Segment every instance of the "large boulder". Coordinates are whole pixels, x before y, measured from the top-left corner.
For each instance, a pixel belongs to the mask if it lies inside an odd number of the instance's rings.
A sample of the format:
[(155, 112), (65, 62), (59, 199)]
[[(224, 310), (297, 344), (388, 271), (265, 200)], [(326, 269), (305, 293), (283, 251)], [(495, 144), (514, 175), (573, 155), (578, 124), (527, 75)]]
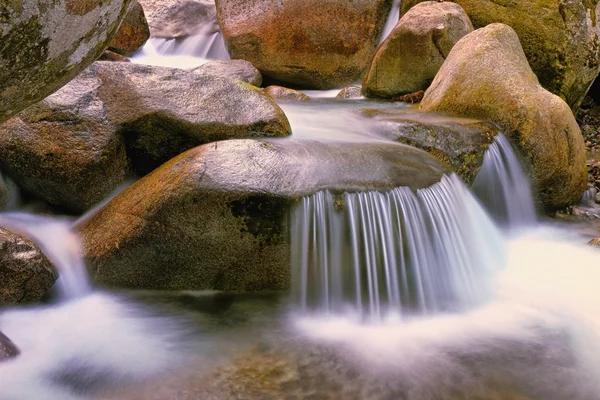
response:
[(92, 278), (99, 284), (132, 288), (184, 290), (188, 289), (251, 290), (280, 290), (289, 288), (290, 254), (286, 224), (289, 206), (301, 196), (325, 189), (339, 190), (388, 189), (399, 186), (408, 186), (415, 189), (433, 184), (448, 170), (423, 151), (391, 142), (357, 143), (315, 142), (290, 139), (275, 140), (231, 140), (208, 144), (193, 149), (173, 159), (125, 190), (95, 215), (78, 227)]
[(102, 80), (86, 71), (55, 93), (0, 125), (0, 164), (21, 188), (48, 203), (75, 212), (83, 212), (100, 201), (122, 183), (129, 168), (123, 137), (118, 134), (115, 126), (108, 121), (104, 105), (98, 94)]
[(0, 227), (0, 305), (23, 303), (38, 301), (43, 298), (56, 281), (57, 276), (51, 264), (36, 245), (28, 239)]
[(110, 50), (122, 55), (131, 55), (140, 49), (150, 37), (150, 30), (142, 7), (136, 0), (132, 4), (130, 11), (125, 18), (120, 28), (110, 45)]
[(455, 43), (467, 34), (474, 30), (468, 17), (460, 6), (454, 3), (447, 2), (427, 1), (412, 8), (405, 14), (377, 50), (369, 69), (363, 80), (363, 93), (368, 97), (377, 97), (390, 98), (427, 89)]
[(105, 48), (110, 44), (129, 8), (131, 0), (110, 0), (102, 1), (80, 0), (31, 0), (27, 1), (3, 1), (0, 7), (0, 122), (5, 121), (13, 115), (50, 94), (65, 84), (101, 55)]
[(290, 134), (290, 126), (282, 110), (258, 88), (240, 81), (192, 71), (124, 63), (96, 62), (62, 89), (11, 119), (0, 126), (0, 164), (24, 190), (51, 204), (79, 213), (101, 200), (122, 183), (130, 165), (141, 176), (173, 157), (189, 149), (208, 142), (230, 138), (283, 136)]
[(370, 129), (375, 132), (395, 141), (416, 147), (426, 151), (461, 177), (464, 182), (471, 184), (477, 175), (482, 165), (485, 153), (499, 131), (498, 127), (489, 122), (464, 118), (454, 118), (442, 115), (433, 115), (401, 109), (362, 109), (361, 114), (372, 119)]
[(250, 0), (242, 2), (235, 0), (216, 0), (217, 16), (231, 58), (248, 60), (260, 70), (264, 76), (274, 82), (295, 86), (323, 89), (342, 87), (362, 77), (374, 53), (392, 2), (391, 0), (364, 0), (341, 2), (337, 0), (313, 0), (276, 2), (269, 0)]
[(136, 172), (144, 174), (184, 151), (205, 143), (232, 138), (287, 136), (291, 133), (290, 125), (284, 113), (269, 96), (256, 87), (242, 81), (178, 69), (140, 65), (131, 63), (116, 63), (97, 62), (86, 72), (97, 77), (103, 83), (98, 89), (98, 95), (104, 106), (110, 123), (120, 128), (127, 144), (128, 154)]
[[(532, 1), (492, 0), (453, 0), (464, 8), (476, 29), (497, 22), (506, 24), (512, 27), (518, 35), (530, 65), (543, 87), (564, 99), (573, 110), (577, 109), (598, 72), (600, 61), (600, 26), (597, 21), (600, 16), (600, 4), (594, 0), (554, 0)], [(402, 15), (416, 4), (425, 0), (403, 0), (401, 4)]]
[(427, 111), (441, 111), (496, 122), (514, 141), (521, 149), (531, 165), (533, 182), (538, 191), (540, 202), (549, 209), (561, 207), (578, 201), (586, 187), (587, 178), (584, 143), (579, 128), (569, 107), (562, 99), (542, 88), (530, 67), (514, 30), (505, 24), (491, 24), (466, 36), (455, 45), (421, 102), (420, 109)]

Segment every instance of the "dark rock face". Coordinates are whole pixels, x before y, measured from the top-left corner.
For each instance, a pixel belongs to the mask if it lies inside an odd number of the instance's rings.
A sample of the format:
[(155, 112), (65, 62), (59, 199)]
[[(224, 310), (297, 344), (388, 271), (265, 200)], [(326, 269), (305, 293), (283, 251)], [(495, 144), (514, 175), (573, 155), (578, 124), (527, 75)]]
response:
[(21, 353), (14, 343), (0, 331), (0, 362), (17, 356)]
[(178, 156), (125, 190), (97, 214), (78, 228), (82, 238), (84, 253), (94, 280), (103, 285), (152, 289), (210, 289), (250, 291), (287, 289), (290, 280), (288, 232), (286, 226), (289, 206), (301, 196), (325, 189), (338, 190), (382, 190), (400, 186), (419, 188), (436, 183), (447, 170), (427, 154), (417, 149), (393, 143), (324, 143), (282, 139), (278, 140), (230, 140), (203, 145)]
[(216, 4), (219, 23), (231, 58), (248, 60), (259, 69), (265, 78), (285, 86), (325, 89), (341, 87), (361, 78), (369, 63), (376, 47), (392, 2), (388, 0), (360, 0), (356, 1), (314, 0), (276, 2), (261, 0), (250, 0), (242, 2), (235, 0), (217, 0)]
[[(5, 229), (0, 228), (0, 304), (9, 304), (33, 302), (42, 299), (58, 278), (51, 264), (34, 243)], [(0, 354), (2, 346), (0, 337)]]
[(40, 100), (65, 84), (95, 60), (109, 44), (127, 13), (131, 0), (109, 0), (100, 2), (88, 0), (33, 0), (31, 1), (12, 1), (0, 3), (0, 122), (4, 121), (28, 106)]

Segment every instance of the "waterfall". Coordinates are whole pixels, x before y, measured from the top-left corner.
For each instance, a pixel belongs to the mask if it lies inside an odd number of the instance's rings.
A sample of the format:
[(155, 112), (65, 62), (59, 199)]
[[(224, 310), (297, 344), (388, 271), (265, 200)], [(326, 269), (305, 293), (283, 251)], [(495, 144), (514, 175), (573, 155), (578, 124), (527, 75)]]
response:
[(500, 224), (510, 229), (531, 226), (536, 222), (536, 214), (531, 187), (512, 146), (504, 135), (498, 134), (484, 156), (483, 163), (481, 168), (472, 185), (472, 189), (475, 194), (483, 203), (496, 221)]
[(401, 187), (385, 192), (368, 192), (335, 194), (326, 190), (302, 198), (292, 210), (292, 231), (291, 240), (293, 293), (301, 309), (325, 313), (357, 313), (365, 319), (377, 321), (391, 315), (430, 314), (459, 309), (480, 303), (486, 298), (488, 276), (503, 263), (503, 240), (490, 219), (457, 176), (444, 176), (440, 182), (415, 193), (409, 188)]
[(80, 246), (78, 238), (71, 230), (71, 223), (51, 217), (45, 217), (20, 212), (0, 213), (0, 226), (29, 238), (38, 245), (44, 254), (59, 272), (59, 278), (56, 285), (59, 300), (68, 300), (81, 297), (91, 292), (91, 287), (84, 262), (80, 252)]
[(380, 45), (384, 41), (391, 32), (398, 22), (400, 18), (400, 6), (401, 0), (394, 0), (389, 14), (386, 20), (379, 43)]
[(225, 46), (223, 36), (215, 20), (215, 24), (210, 24), (201, 31), (195, 35), (182, 38), (150, 38), (139, 52), (131, 58), (132, 61), (138, 63), (163, 66), (173, 66), (181, 68), (192, 68), (202, 64), (210, 60), (227, 60), (230, 58)]

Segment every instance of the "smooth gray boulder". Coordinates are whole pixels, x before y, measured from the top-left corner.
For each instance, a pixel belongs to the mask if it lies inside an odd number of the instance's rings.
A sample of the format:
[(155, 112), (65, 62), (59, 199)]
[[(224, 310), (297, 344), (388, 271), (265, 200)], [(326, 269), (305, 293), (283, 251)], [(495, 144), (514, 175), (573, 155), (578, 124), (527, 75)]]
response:
[(304, 141), (288, 138), (275, 140), (231, 140), (203, 145), (178, 156), (126, 189), (95, 215), (78, 227), (92, 279), (101, 285), (143, 289), (192, 290), (210, 289), (240, 291), (281, 290), (289, 288), (290, 271), (287, 220), (289, 207), (302, 196), (321, 190), (383, 190), (401, 186), (420, 188), (436, 183), (449, 171), (424, 151), (391, 142), (349, 143)]
[(25, 1), (3, 1), (0, 5), (0, 123), (32, 104), (42, 99), (64, 85), (99, 57), (112, 40), (129, 9), (132, 0), (106, 0), (102, 1), (84, 0), (29, 0)]
[(139, 65), (131, 63), (96, 62), (62, 89), (8, 121), (0, 125), (0, 164), (23, 189), (48, 203), (75, 212), (82, 212), (98, 202), (120, 185), (131, 167), (135, 173), (142, 175), (184, 151), (205, 143), (231, 138), (286, 136), (290, 133), (290, 126), (283, 112), (270, 97), (257, 88), (241, 81), (177, 69)]

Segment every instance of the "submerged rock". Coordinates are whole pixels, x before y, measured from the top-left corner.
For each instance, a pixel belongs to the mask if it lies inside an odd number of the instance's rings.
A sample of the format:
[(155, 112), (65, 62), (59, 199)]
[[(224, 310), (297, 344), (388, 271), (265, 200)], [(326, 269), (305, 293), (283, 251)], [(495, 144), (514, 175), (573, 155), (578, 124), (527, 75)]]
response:
[(14, 343), (0, 331), (0, 362), (17, 356), (21, 353)]
[(92, 279), (103, 285), (134, 288), (179, 290), (206, 289), (251, 291), (262, 290), (281, 290), (289, 287), (290, 253), (286, 223), (289, 206), (301, 196), (325, 189), (348, 190), (388, 189), (399, 186), (418, 188), (428, 186), (438, 181), (447, 170), (425, 152), (406, 146), (390, 143), (345, 143), (284, 140), (230, 140), (203, 145), (174, 158), (121, 193), (93, 217), (78, 227)]
[[(600, 13), (600, 5), (597, 1), (581, 0), (506, 1), (490, 0), (455, 0), (454, 2), (462, 6), (470, 18), (476, 29), (496, 22), (507, 24), (516, 31), (532, 69), (543, 87), (564, 99), (573, 110), (578, 108), (588, 89), (597, 75), (600, 64), (600, 24), (598, 20)], [(401, 4), (401, 15), (416, 4), (425, 0), (403, 0)]]
[(274, 99), (282, 101), (309, 101), (310, 97), (303, 92), (288, 88), (276, 85), (272, 85), (265, 88), (264, 91)]
[(125, 63), (97, 62), (61, 90), (0, 126), (0, 164), (24, 190), (53, 205), (80, 212), (98, 202), (122, 183), (130, 164), (137, 173), (144, 174), (180, 153), (204, 143), (230, 138), (283, 136), (290, 133), (290, 126), (282, 110), (258, 88), (236, 80), (182, 70)]
[(412, 8), (405, 14), (377, 50), (369, 69), (363, 80), (363, 93), (368, 97), (377, 97), (390, 98), (426, 89), (434, 78), (455, 43), (467, 34), (473, 31), (473, 27), (467, 15), (459, 5), (448, 2), (427, 1)]
[(131, 8), (113, 40), (110, 44), (110, 50), (122, 55), (131, 55), (141, 48), (150, 37), (150, 31), (145, 16), (143, 8), (138, 2), (134, 0)]
[[(38, 301), (43, 298), (58, 278), (51, 264), (36, 245), (28, 239), (0, 227), (0, 304), (7, 304), (24, 303)], [(3, 346), (0, 339), (0, 348)]]
[(336, 96), (336, 98), (341, 99), (355, 99), (362, 98), (362, 88), (359, 86), (349, 86), (347, 87), (342, 89)]
[(110, 43), (127, 13), (131, 0), (107, 0), (103, 1), (79, 0), (29, 0), (27, 1), (3, 1), (0, 7), (0, 123), (32, 104), (44, 98), (65, 84), (100, 56), (104, 50)]
[(377, 122), (374, 128), (377, 132), (390, 139), (413, 146), (428, 152), (440, 162), (458, 174), (467, 184), (471, 184), (475, 178), (482, 164), (485, 152), (499, 132), (498, 127), (491, 123), (478, 120), (463, 118), (454, 118), (441, 115), (416, 113), (410, 113), (405, 110), (386, 110), (364, 109), (360, 114), (372, 118)]
[(425, 111), (439, 111), (496, 122), (518, 145), (532, 168), (533, 185), (537, 189), (539, 199), (544, 206), (550, 209), (560, 208), (578, 201), (586, 187), (587, 178), (584, 143), (579, 128), (569, 107), (562, 99), (542, 88), (530, 67), (514, 30), (503, 24), (491, 24), (466, 36), (456, 44), (423, 98), (420, 108)]
[(217, 15), (231, 59), (247, 59), (262, 72), (264, 77), (274, 82), (295, 86), (322, 89), (341, 87), (361, 78), (369, 63), (376, 47), (392, 2), (391, 0), (365, 0), (340, 2), (336, 0), (312, 0), (277, 2), (269, 0), (216, 0)]
[(208, 62), (192, 70), (194, 72), (201, 75), (207, 75), (223, 77), (239, 80), (258, 87), (262, 84), (262, 75), (250, 62), (243, 60), (218, 60), (214, 61)]

